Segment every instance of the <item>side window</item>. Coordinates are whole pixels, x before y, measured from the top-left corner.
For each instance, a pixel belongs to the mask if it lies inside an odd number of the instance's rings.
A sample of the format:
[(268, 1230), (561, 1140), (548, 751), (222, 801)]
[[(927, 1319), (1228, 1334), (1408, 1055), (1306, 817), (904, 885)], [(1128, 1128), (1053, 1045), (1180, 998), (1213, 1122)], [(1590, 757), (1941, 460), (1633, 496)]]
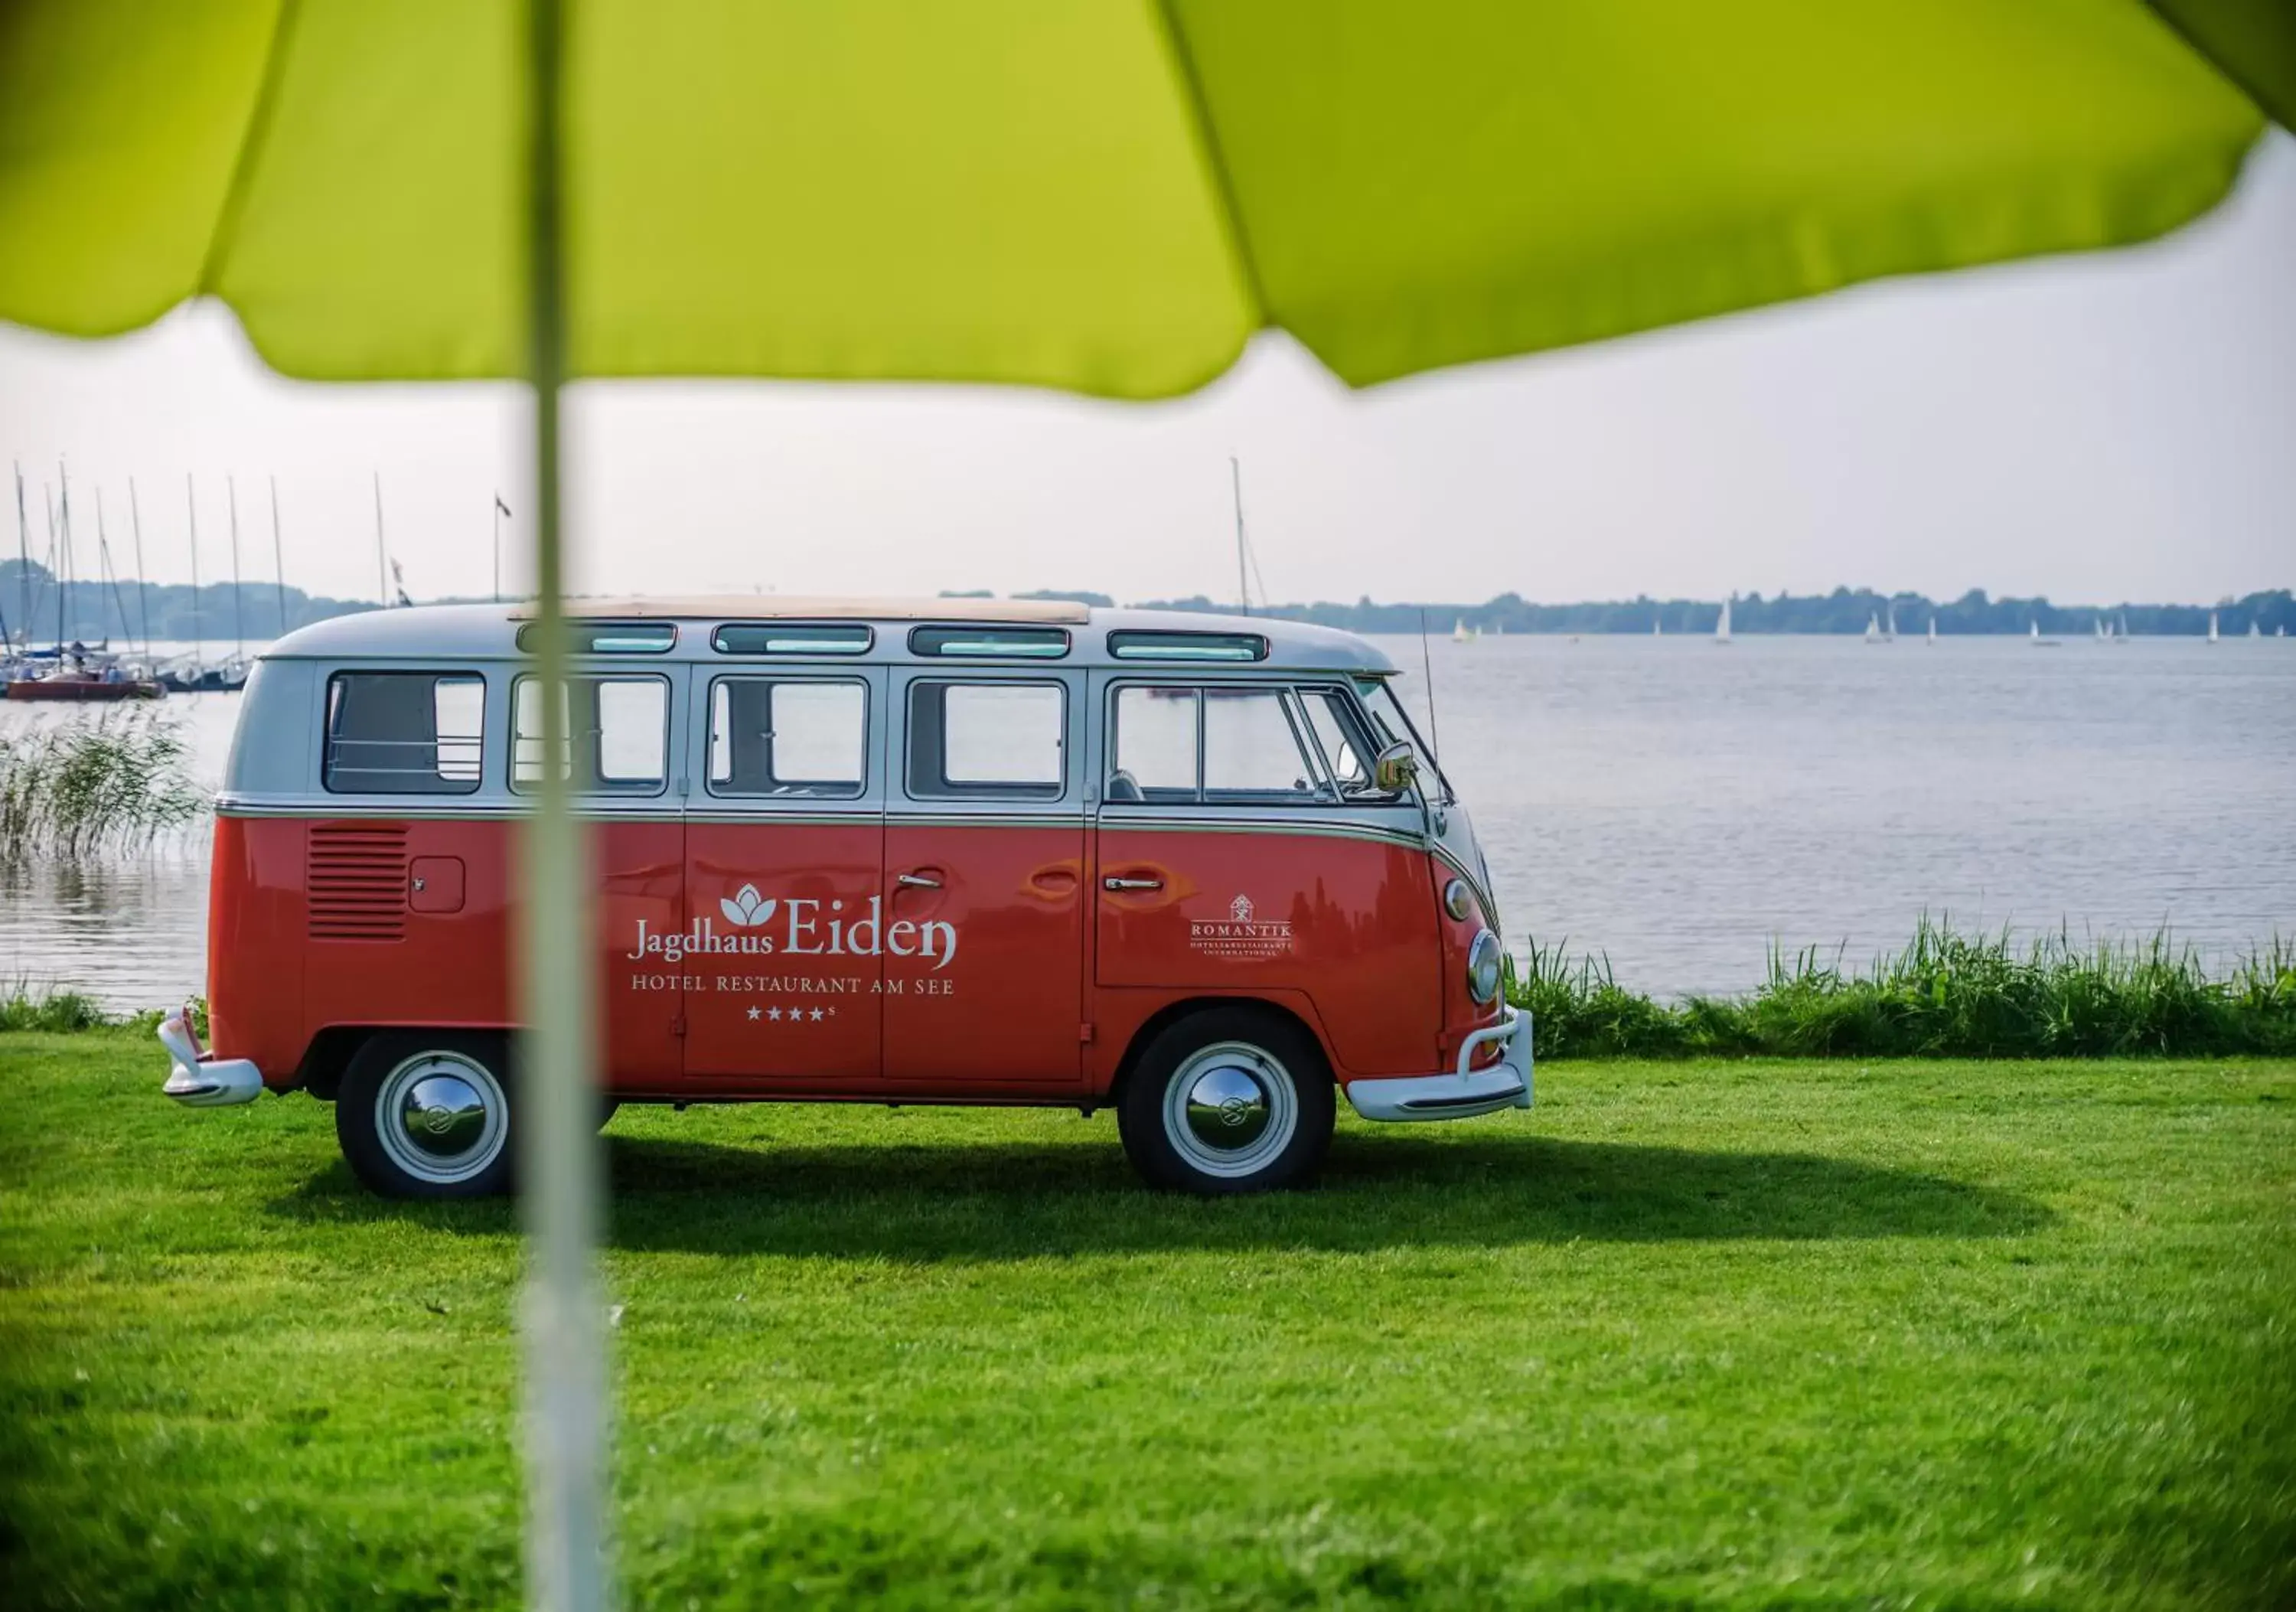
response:
[(1065, 690), (1060, 684), (919, 681), (909, 687), (906, 788), (911, 798), (1060, 799), (1065, 792)]
[(1203, 692), (1203, 789), (1206, 801), (1282, 799), (1297, 800), (1316, 799), (1319, 775), (1302, 750), (1282, 690), (1210, 687)]
[(1301, 707), (1342, 795), (1369, 787), (1372, 782), (1357, 720), (1342, 694), (1331, 689), (1303, 689), (1299, 695)]
[(1329, 800), (1332, 792), (1303, 744), (1287, 691), (1277, 687), (1126, 685), (1118, 689), (1111, 709), (1111, 769), (1104, 795), (1109, 803), (1174, 802), (1201, 802)]
[(1113, 705), (1113, 729), (1109, 748), (1113, 760), (1104, 797), (1111, 802), (1195, 800), (1197, 786), (1200, 701), (1194, 687), (1128, 685), (1119, 687)]
[(854, 798), (865, 792), (868, 690), (858, 681), (788, 680), (750, 677), (722, 677), (712, 684), (707, 782), (711, 794), (730, 796)]
[[(569, 679), (568, 732), (570, 753), (559, 756), (558, 766), (578, 793), (653, 795), (663, 792), (667, 780), (668, 684), (654, 676), (585, 677)], [(542, 780), (545, 762), (540, 684), (524, 677), (514, 686), (512, 782), (513, 789), (530, 789)]]
[(328, 683), (322, 783), (329, 792), (353, 794), (461, 794), (477, 791), (482, 777), (483, 679), (475, 674), (388, 671), (337, 673)]

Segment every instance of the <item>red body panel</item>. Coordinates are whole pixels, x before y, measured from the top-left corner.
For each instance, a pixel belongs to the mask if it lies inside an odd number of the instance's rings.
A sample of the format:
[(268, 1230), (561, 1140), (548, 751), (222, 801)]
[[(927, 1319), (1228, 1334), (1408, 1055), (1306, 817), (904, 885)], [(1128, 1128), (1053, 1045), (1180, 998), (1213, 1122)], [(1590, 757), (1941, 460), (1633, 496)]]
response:
[(1103, 877), (1156, 879), (1160, 888), (1100, 892), (1097, 980), (1103, 986), (1155, 987), (1177, 995), (1296, 993), (1315, 1002), (1334, 1069), (1344, 1077), (1427, 1073), (1435, 1067), (1441, 1016), (1435, 906), (1424, 852), (1385, 841), (1300, 833), (1143, 829), (1103, 823), (1098, 851)]
[[(1079, 821), (973, 827), (906, 825), (896, 818), (886, 833), (889, 921), (919, 925), (921, 938), (955, 940), (948, 958), (934, 944), (885, 957), (884, 1045), (887, 1078), (965, 1089), (985, 1081), (1076, 1086), (1082, 1068), (1085, 830)], [(939, 888), (903, 886), (904, 873), (937, 881)]]
[(209, 1041), (232, 1056), (251, 1059), (273, 1087), (290, 1083), (310, 1035), (305, 1008), (305, 822), (290, 819), (245, 819), (225, 817), (217, 818), (213, 835), (208, 934)]
[(685, 964), (693, 986), (686, 994), (685, 1073), (698, 1082), (740, 1082), (755, 1087), (846, 1085), (874, 1081), (882, 1065), (879, 993), (882, 974), (871, 906), (878, 901), (884, 836), (880, 818), (867, 816), (849, 824), (691, 822), (686, 828), (686, 886), (693, 921), (706, 946), (750, 949), (702, 950)]
[[(1466, 1031), (1496, 1016), (1465, 996), (1464, 950), (1482, 917), (1460, 924), (1439, 908), (1449, 871), (1422, 850), (1384, 839), (1267, 829), (1174, 829), (1062, 822), (957, 826), (858, 815), (849, 824), (617, 818), (592, 825), (609, 1082), (624, 1095), (887, 1097), (906, 1100), (1064, 1100), (1105, 1093), (1132, 1039), (1163, 1008), (1205, 996), (1269, 1000), (1294, 1013), (1320, 1036), (1341, 1080), (1447, 1069)], [(512, 1021), (511, 915), (515, 826), (499, 818), (222, 818), (216, 831), (209, 934), (213, 1041), (221, 1056), (253, 1057), (274, 1087), (290, 1084), (314, 1036), (332, 1025), (504, 1026)], [(1108, 875), (1159, 878), (1156, 890), (1107, 892)], [(902, 885), (905, 871), (938, 880), (939, 888)]]

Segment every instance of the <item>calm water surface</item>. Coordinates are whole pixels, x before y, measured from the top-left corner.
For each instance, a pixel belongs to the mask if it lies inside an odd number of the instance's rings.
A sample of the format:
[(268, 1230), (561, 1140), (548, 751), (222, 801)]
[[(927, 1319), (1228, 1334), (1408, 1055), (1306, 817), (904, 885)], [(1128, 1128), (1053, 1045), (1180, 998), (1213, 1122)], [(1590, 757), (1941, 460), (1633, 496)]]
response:
[[(1607, 953), (1622, 982), (1662, 993), (1739, 991), (1758, 981), (1770, 944), (1843, 947), (1853, 962), (1901, 943), (1923, 911), (1968, 925), (2110, 937), (2147, 936), (2165, 925), (2219, 958), (2296, 927), (2296, 643), (2140, 640), (2112, 648), (2078, 639), (2047, 650), (1995, 638), (1872, 646), (1844, 638), (1755, 637), (1723, 648), (1700, 638), (1539, 637), (1430, 646), (1442, 757), (1483, 835), (1513, 945), (1530, 935)], [(202, 980), (206, 901), (205, 840), (120, 866), (0, 873), (0, 977), (71, 984), (122, 1008), (173, 1001)], [(239, 700), (214, 695), (168, 699), (161, 710), (187, 726), (208, 782), (219, 775)], [(1417, 701), (1423, 688), (1418, 641), (1386, 640)], [(34, 720), (24, 708), (0, 706), (0, 725)]]

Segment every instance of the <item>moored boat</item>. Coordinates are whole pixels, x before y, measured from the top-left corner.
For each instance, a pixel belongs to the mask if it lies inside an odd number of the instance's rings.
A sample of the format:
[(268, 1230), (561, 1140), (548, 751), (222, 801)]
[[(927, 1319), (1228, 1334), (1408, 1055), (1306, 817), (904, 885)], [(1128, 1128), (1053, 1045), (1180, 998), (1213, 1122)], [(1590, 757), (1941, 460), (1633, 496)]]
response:
[(110, 702), (163, 697), (167, 690), (156, 680), (139, 678), (106, 679), (68, 675), (12, 680), (4, 684), (4, 697), (11, 700), (45, 701)]

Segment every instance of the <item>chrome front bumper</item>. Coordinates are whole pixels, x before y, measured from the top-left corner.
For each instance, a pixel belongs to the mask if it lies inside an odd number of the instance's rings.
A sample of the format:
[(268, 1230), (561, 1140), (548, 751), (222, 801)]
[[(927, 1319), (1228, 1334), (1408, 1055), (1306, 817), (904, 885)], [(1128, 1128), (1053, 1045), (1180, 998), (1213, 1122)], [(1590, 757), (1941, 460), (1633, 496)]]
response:
[[(1450, 1073), (1354, 1081), (1344, 1089), (1357, 1112), (1367, 1120), (1394, 1123), (1435, 1121), (1478, 1116), (1508, 1107), (1529, 1108), (1534, 1100), (1532, 1016), (1509, 1006), (1497, 1024), (1472, 1032), (1462, 1045), (1456, 1070)], [(1505, 1054), (1498, 1063), (1472, 1072), (1469, 1065), (1478, 1050), (1494, 1041), (1504, 1041)]]
[(261, 1074), (255, 1063), (243, 1059), (217, 1059), (201, 1049), (186, 1008), (162, 1019), (156, 1034), (173, 1059), (172, 1073), (162, 1089), (164, 1094), (187, 1106), (232, 1106), (251, 1101), (264, 1090)]

